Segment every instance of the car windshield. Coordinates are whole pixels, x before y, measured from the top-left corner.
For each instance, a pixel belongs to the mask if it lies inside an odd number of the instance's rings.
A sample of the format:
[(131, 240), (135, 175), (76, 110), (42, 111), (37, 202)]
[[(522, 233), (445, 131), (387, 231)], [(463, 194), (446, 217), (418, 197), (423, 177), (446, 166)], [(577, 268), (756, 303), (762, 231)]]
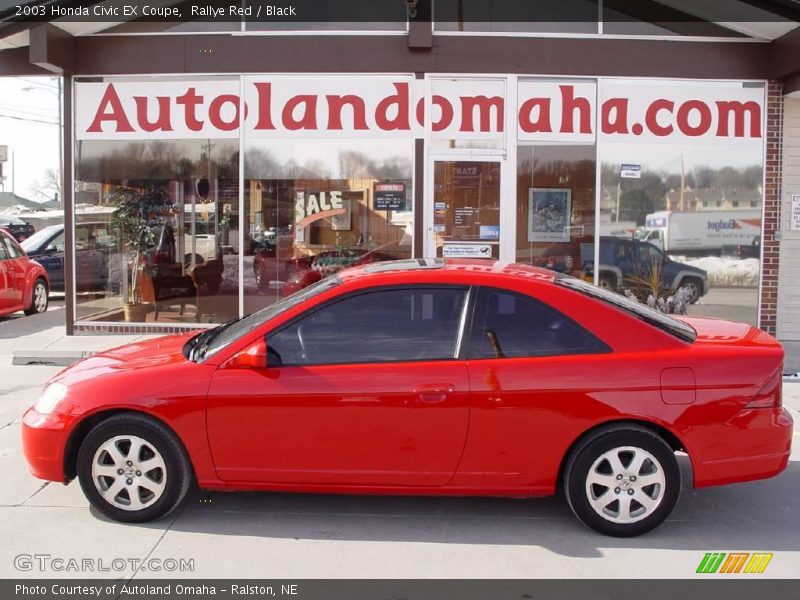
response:
[(308, 287), (266, 307), (252, 314), (242, 317), (238, 317), (219, 326), (201, 333), (194, 337), (187, 343), (189, 359), (198, 362), (205, 360), (221, 350), (244, 334), (297, 305), (340, 284), (341, 280), (336, 276), (330, 276)]
[(644, 305), (631, 300), (621, 295), (599, 287), (580, 279), (560, 274), (554, 279), (557, 284), (579, 292), (596, 299), (600, 300), (617, 308), (686, 342), (693, 343), (697, 337), (696, 331), (689, 325)]
[(43, 229), (42, 229), (23, 241), (21, 245), (23, 249), (27, 253), (34, 252), (36, 251), (53, 236), (54, 232), (62, 227), (61, 225), (54, 225)]

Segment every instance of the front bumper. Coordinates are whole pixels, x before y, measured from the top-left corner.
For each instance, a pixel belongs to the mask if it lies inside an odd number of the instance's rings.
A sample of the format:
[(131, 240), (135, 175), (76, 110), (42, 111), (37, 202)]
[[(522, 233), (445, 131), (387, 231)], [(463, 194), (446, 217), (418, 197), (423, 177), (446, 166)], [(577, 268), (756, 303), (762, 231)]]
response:
[[(793, 432), (793, 419), (785, 408), (775, 409), (754, 409), (742, 411), (732, 420), (713, 431), (697, 432), (706, 437), (705, 441), (708, 445), (705, 452), (695, 453), (693, 460), (694, 482), (695, 488), (749, 481), (768, 478), (778, 475), (787, 467), (790, 455)], [(728, 455), (718, 456), (720, 447), (735, 451), (735, 456)]]
[(64, 452), (76, 417), (70, 415), (54, 413), (48, 414), (41, 414), (31, 408), (24, 414), (21, 427), (23, 452), (28, 462), (31, 473), (38, 478), (51, 481), (65, 482), (66, 478), (64, 470)]

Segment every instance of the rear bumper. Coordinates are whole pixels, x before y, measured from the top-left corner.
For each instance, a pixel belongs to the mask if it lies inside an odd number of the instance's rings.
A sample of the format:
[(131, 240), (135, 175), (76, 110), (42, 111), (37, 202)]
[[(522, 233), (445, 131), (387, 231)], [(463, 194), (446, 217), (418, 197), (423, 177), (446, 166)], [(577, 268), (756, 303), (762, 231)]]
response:
[[(714, 431), (714, 448), (727, 448), (729, 452), (735, 452), (735, 456), (693, 457), (694, 484), (697, 488), (770, 478), (779, 474), (787, 467), (790, 455), (793, 432), (793, 421), (791, 415), (783, 408), (777, 409), (755, 409), (743, 411), (734, 419), (720, 427), (721, 431)], [(710, 433), (698, 431), (698, 435), (706, 435)]]
[(64, 452), (68, 438), (76, 417), (68, 415), (54, 413), (43, 415), (31, 408), (23, 416), (21, 429), (22, 435), (22, 447), (31, 472), (37, 478), (52, 481), (64, 482), (66, 478), (64, 472)]

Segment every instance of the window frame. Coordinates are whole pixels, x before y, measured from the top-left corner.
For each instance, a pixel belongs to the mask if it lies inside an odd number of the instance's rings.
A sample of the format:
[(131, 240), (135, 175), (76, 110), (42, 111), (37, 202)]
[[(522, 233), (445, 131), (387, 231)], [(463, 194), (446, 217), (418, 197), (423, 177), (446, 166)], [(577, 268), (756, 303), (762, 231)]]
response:
[[(477, 286), (476, 292), (473, 296), (473, 300), (469, 320), (468, 333), (464, 337), (464, 342), (461, 346), (464, 360), (471, 361), (522, 360), (545, 359), (569, 356), (580, 356), (610, 354), (614, 352), (613, 348), (602, 339), (572, 318), (543, 300), (526, 292), (522, 292), (517, 290), (488, 285)], [(518, 296), (540, 306), (545, 310), (557, 315), (583, 333), (596, 341), (599, 349), (594, 351), (548, 353), (536, 355), (493, 357), (471, 356), (470, 352), (473, 341), (473, 336), (479, 325), (478, 321), (477, 308), (484, 300), (486, 294), (494, 291)]]
[(3, 240), (5, 243), (5, 247), (7, 258), (12, 260), (15, 259), (26, 257), (26, 253), (24, 251), (13, 238), (4, 236)]
[(308, 317), (337, 303), (359, 296), (382, 291), (411, 290), (431, 290), (453, 289), (465, 292), (465, 300), (458, 323), (458, 329), (456, 337), (456, 347), (452, 357), (442, 358), (430, 358), (399, 360), (365, 361), (355, 361), (328, 363), (300, 364), (280, 364), (276, 365), (267, 363), (267, 368), (300, 368), (358, 365), (382, 365), (433, 362), (460, 361), (464, 360), (468, 341), (467, 333), (471, 328), (471, 317), (474, 307), (477, 286), (467, 284), (447, 283), (422, 283), (418, 284), (390, 284), (382, 285), (350, 291), (329, 299), (297, 315), (266, 332), (262, 337), (266, 345), (268, 356), (270, 351), (269, 337), (281, 332)]

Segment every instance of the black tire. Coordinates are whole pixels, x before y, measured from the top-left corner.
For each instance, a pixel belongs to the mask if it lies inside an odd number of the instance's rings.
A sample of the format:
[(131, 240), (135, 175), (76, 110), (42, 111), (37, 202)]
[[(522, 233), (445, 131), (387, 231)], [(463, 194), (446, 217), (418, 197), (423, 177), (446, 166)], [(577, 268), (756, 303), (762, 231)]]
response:
[(617, 279), (615, 275), (605, 273), (601, 273), (598, 280), (598, 283), (601, 288), (607, 289), (611, 291), (617, 291)]
[[(192, 265), (192, 253), (187, 253), (184, 258), (184, 267), (187, 271)], [(205, 263), (204, 257), (198, 254), (194, 254), (194, 262), (195, 266), (197, 266)]]
[(699, 300), (702, 295), (703, 283), (700, 279), (692, 277), (684, 277), (681, 281), (678, 287), (684, 287), (687, 291), (689, 304), (694, 304)]
[[(29, 307), (24, 310), (25, 315), (32, 315), (46, 312), (49, 305), (49, 292), (46, 281), (42, 277), (38, 277), (31, 289), (31, 299)], [(37, 294), (43, 294), (43, 299), (37, 306)]]
[(257, 265), (254, 269), (254, 273), (257, 286), (259, 290), (265, 290), (269, 288), (269, 278), (264, 276), (264, 273), (262, 268)]
[[(674, 509), (680, 494), (681, 478), (679, 466), (672, 449), (661, 437), (647, 429), (631, 425), (624, 425), (599, 432), (580, 443), (571, 455), (564, 473), (564, 490), (569, 505), (576, 517), (587, 526), (603, 534), (616, 537), (632, 537), (648, 532), (662, 523)], [(618, 487), (611, 488), (601, 484), (588, 486), (587, 480), (594, 466), (600, 477), (609, 477), (615, 483), (620, 476), (600, 471), (604, 464), (603, 456), (618, 449), (622, 459), (627, 454), (635, 456), (625, 448), (644, 451), (656, 459), (657, 466), (647, 459), (639, 471), (638, 478), (663, 476), (663, 487), (659, 484), (646, 485), (640, 488), (628, 479), (629, 474), (624, 475)], [(590, 503), (590, 493), (599, 496), (598, 504), (602, 504), (606, 493), (609, 502), (603, 509), (603, 516)], [(651, 500), (656, 499), (655, 506), (650, 509), (636, 500), (645, 492)], [(628, 519), (624, 519), (620, 498), (629, 503), (630, 511)], [(622, 467), (629, 467), (631, 463), (626, 464), (621, 460)], [(632, 495), (630, 499), (626, 498), (625, 493)]]
[[(181, 505), (186, 498), (193, 479), (190, 463), (182, 445), (175, 435), (163, 424), (147, 416), (133, 413), (125, 413), (112, 416), (96, 425), (88, 434), (81, 444), (77, 459), (77, 472), (82, 490), (93, 507), (111, 519), (123, 522), (145, 522), (164, 517)], [(141, 509), (125, 509), (113, 504), (102, 495), (98, 486), (116, 483), (114, 477), (98, 477), (98, 484), (94, 481), (92, 471), (94, 459), (100, 448), (116, 437), (134, 436), (140, 438), (159, 453), (165, 466), (163, 477), (164, 486), (160, 496), (147, 503), (146, 495), (136, 492), (145, 504)], [(144, 480), (139, 471), (131, 475), (134, 487), (124, 486), (114, 498), (119, 498), (118, 504), (131, 499), (129, 489), (142, 490), (135, 482)], [(125, 450), (124, 440), (117, 447), (121, 452)], [(125, 484), (122, 480), (126, 475), (121, 475), (119, 485)], [(152, 458), (143, 450), (141, 456)], [(134, 463), (134, 469), (140, 464)]]

